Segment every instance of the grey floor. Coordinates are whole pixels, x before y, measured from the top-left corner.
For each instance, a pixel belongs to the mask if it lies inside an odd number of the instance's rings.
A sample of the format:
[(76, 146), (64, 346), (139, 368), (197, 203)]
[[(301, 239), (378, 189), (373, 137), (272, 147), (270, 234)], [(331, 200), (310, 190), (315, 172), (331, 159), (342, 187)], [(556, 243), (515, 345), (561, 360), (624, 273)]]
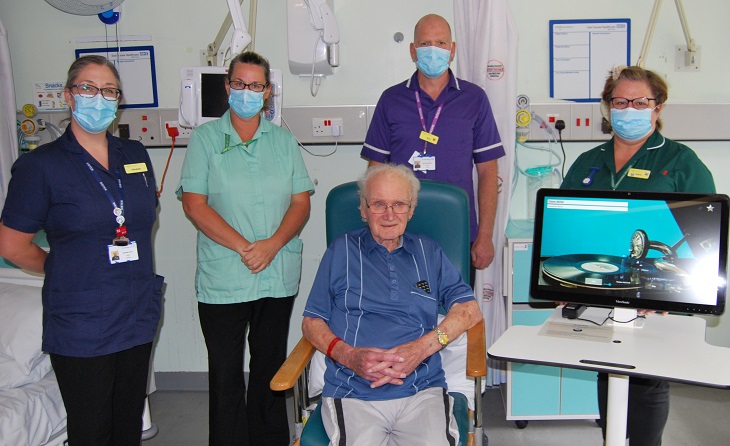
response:
[[(669, 419), (663, 438), (663, 446), (710, 446), (730, 444), (730, 390), (720, 390), (673, 383), (671, 393), (671, 407)], [(574, 445), (602, 445), (600, 430), (593, 420), (530, 421), (526, 429), (517, 429), (514, 423), (506, 420), (500, 392), (496, 389), (488, 389), (483, 396), (484, 417), (483, 422), (489, 438), (489, 446), (514, 445), (537, 445), (541, 446)], [(144, 442), (142, 446), (203, 446), (207, 444), (208, 392), (179, 392), (157, 391), (150, 396), (152, 421), (159, 429), (157, 436)]]

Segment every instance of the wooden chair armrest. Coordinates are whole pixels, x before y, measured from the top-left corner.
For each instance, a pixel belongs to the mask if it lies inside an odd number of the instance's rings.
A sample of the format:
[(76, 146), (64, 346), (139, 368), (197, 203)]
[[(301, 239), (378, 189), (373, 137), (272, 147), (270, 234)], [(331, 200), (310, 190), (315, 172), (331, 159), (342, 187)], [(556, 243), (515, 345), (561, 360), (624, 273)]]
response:
[(486, 349), (485, 328), (484, 319), (467, 331), (467, 348), (466, 375), (472, 377), (485, 377), (487, 374)]
[(281, 391), (289, 389), (293, 387), (304, 370), (310, 361), (313, 355), (316, 350), (308, 340), (302, 337), (270, 382), (270, 388), (275, 391)]

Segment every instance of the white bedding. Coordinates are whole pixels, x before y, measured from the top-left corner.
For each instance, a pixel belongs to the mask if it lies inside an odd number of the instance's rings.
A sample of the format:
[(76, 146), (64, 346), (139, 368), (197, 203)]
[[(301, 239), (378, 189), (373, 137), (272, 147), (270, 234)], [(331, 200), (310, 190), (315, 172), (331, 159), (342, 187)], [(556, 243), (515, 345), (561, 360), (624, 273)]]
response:
[(8, 390), (0, 390), (0, 446), (39, 445), (46, 444), (51, 437), (64, 430), (66, 425), (66, 414), (65, 410), (54, 372), (52, 371), (39, 381)]
[(41, 286), (43, 279), (13, 268), (0, 269), (0, 446), (32, 446), (61, 444), (65, 437), (66, 413), (54, 373), (51, 369), (50, 360), (41, 350), (42, 320)]

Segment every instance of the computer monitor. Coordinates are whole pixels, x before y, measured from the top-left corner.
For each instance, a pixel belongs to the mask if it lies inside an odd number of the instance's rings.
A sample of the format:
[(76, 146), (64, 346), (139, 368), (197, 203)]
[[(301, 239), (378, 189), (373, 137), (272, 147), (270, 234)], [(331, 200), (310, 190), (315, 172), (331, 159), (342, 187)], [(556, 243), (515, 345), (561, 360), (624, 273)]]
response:
[(728, 199), (727, 195), (643, 192), (541, 189), (537, 193), (530, 291), (532, 298), (614, 308), (629, 307), (692, 314), (722, 314), (724, 310), (727, 284), (728, 228)]

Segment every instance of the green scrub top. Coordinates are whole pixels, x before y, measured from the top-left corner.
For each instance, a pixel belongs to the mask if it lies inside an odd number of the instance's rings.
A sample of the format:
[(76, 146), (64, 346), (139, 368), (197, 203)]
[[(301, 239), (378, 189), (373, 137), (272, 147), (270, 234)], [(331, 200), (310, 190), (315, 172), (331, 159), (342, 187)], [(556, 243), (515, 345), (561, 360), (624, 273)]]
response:
[(561, 186), (562, 189), (580, 189), (644, 191), (706, 193), (715, 193), (714, 180), (709, 170), (689, 147), (666, 138), (657, 130), (649, 138), (640, 149), (619, 172), (615, 172), (614, 151), (614, 138), (603, 144), (580, 155), (570, 168)]
[[(224, 220), (250, 242), (271, 237), (279, 226), (289, 206), (292, 195), (314, 189), (295, 139), (292, 134), (262, 118), (253, 140), (243, 143), (231, 125), (229, 110), (219, 119), (199, 126), (192, 133), (182, 169), (180, 182), (176, 192), (179, 197), (183, 191), (207, 196), (207, 202)], [(197, 241), (198, 265), (196, 275), (196, 291), (199, 302), (214, 304), (223, 304), (248, 302), (265, 297), (285, 297), (294, 295), (298, 291), (301, 269), (302, 241), (296, 236), (280, 250), (267, 268), (253, 275), (236, 252), (220, 245), (198, 230)]]

